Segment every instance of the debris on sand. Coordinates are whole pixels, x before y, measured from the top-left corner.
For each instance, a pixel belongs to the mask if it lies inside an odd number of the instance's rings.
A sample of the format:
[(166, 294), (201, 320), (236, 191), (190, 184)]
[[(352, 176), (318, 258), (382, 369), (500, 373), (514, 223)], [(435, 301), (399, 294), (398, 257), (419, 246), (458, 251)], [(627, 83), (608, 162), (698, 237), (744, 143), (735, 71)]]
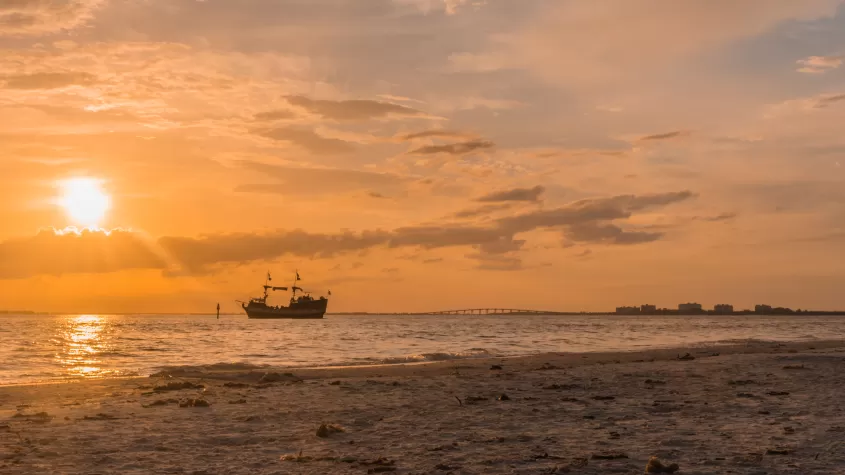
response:
[(333, 381), (328, 384), (332, 385), (337, 386), (341, 385), (341, 381), (337, 380), (339, 381)]
[(186, 407), (210, 407), (210, 403), (204, 399), (200, 398), (191, 398), (184, 400), (179, 403), (179, 407), (185, 408)]
[(302, 463), (306, 463), (312, 461), (314, 457), (307, 456), (303, 456), (301, 450), (299, 454), (288, 454), (280, 456), (280, 461), (284, 461)]
[(783, 366), (784, 371), (785, 370), (801, 370), (810, 369), (806, 367), (805, 368), (804, 364), (800, 364), (802, 365), (787, 365)]
[(577, 384), (552, 384), (543, 387), (543, 389), (548, 390), (567, 390), (582, 389), (582, 386)]
[(733, 386), (741, 386), (752, 385), (757, 384), (756, 381), (750, 380), (730, 380), (729, 382), (728, 380), (728, 385)]
[(0, 430), (10, 430), (11, 428), (12, 427), (8, 424), (2, 423), (4, 424), (0, 424)]
[(683, 361), (687, 361), (696, 360), (694, 359), (696, 358), (689, 353), (684, 354), (686, 355), (680, 356), (680, 354), (677, 358), (678, 360)]
[(438, 464), (434, 467), (435, 470), (444, 471), (451, 471), (456, 470), (460, 468), (459, 466), (452, 466), (442, 463)]
[(390, 466), (378, 466), (380, 467), (376, 467), (369, 469), (368, 469), (367, 473), (369, 474), (380, 473), (388, 472), (392, 472), (397, 470), (396, 467)]
[(597, 396), (592, 396), (591, 400), (592, 399), (598, 401), (611, 401), (616, 399), (615, 396), (595, 395)]
[(196, 384), (189, 382), (177, 382), (173, 381), (166, 384), (157, 386), (153, 388), (153, 392), (159, 393), (163, 392), (184, 390), (195, 389), (204, 389), (204, 385), (200, 384)]
[(767, 395), (772, 396), (787, 396), (791, 393), (783, 391), (782, 391), (771, 391), (767, 392)]
[(165, 400), (157, 400), (151, 403), (146, 405), (142, 404), (142, 407), (147, 408), (161, 406), (165, 406), (169, 404), (177, 404), (180, 402), (176, 399), (167, 399)]
[(595, 453), (590, 457), (594, 460), (611, 460), (626, 459), (630, 458), (626, 454), (622, 453), (614, 452), (608, 453)]
[(372, 461), (367, 461), (361, 462), (361, 465), (366, 466), (373, 467), (367, 470), (367, 474), (378, 473), (391, 472), (396, 471), (395, 461), (382, 457)]
[(228, 401), (228, 404), (245, 404), (248, 402), (244, 399), (237, 399), (239, 400), (234, 400)]
[(490, 370), (503, 370), (503, 366), (501, 365), (492, 365), (490, 368)]
[(675, 463), (667, 465), (662, 462), (656, 457), (652, 456), (649, 460), (645, 468), (645, 473), (667, 473), (672, 474), (679, 470), (679, 465)]
[(322, 438), (326, 438), (333, 434), (345, 432), (344, 428), (338, 425), (334, 424), (321, 424), (321, 425), (316, 432), (316, 436)]
[(736, 397), (741, 398), (753, 398), (757, 397), (753, 394), (749, 393), (738, 393), (736, 396)]
[(795, 433), (795, 429), (791, 427), (784, 427), (784, 433), (787, 434), (793, 434)]
[(774, 448), (770, 449), (767, 449), (766, 454), (767, 455), (788, 455), (791, 453), (790, 450), (782, 448)]
[(84, 416), (82, 420), (91, 421), (114, 420), (120, 419), (118, 417), (102, 413), (99, 413), (94, 416)]
[(538, 370), (553, 370), (560, 369), (560, 368), (552, 364), (547, 362), (548, 363), (542, 363), (544, 364), (540, 367), (536, 369)]
[(259, 383), (273, 383), (285, 381), (299, 382), (302, 380), (296, 377), (293, 373), (287, 373), (267, 372), (260, 378)]
[(508, 401), (511, 399), (508, 395), (503, 393), (496, 399), (499, 401)]
[(233, 382), (227, 382), (223, 384), (224, 387), (231, 388), (247, 388), (251, 385), (245, 383)]
[(54, 416), (49, 415), (47, 412), (37, 412), (39, 413), (29, 414), (17, 413), (12, 417), (16, 419), (22, 419), (29, 422), (42, 423), (48, 422), (53, 419)]
[(485, 397), (475, 396), (468, 396), (464, 399), (464, 403), (468, 405), (475, 404), (480, 402), (484, 402), (488, 400), (489, 399)]
[(660, 380), (647, 379), (645, 382), (646, 385), (653, 385), (651, 386), (660, 385), (667, 385), (666, 381)]

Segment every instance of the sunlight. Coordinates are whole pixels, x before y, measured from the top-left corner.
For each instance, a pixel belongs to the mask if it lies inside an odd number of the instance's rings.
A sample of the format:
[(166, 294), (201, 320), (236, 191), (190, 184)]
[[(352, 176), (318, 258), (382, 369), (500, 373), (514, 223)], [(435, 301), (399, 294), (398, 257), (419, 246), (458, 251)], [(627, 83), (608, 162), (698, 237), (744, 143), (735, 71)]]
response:
[(101, 223), (111, 206), (111, 200), (102, 187), (102, 181), (94, 178), (74, 178), (61, 182), (62, 194), (58, 201), (74, 224), (86, 227), (96, 227)]
[(81, 315), (66, 318), (64, 329), (59, 340), (60, 344), (60, 351), (55, 355), (60, 364), (66, 368), (67, 375), (74, 377), (98, 377), (104, 374), (101, 358), (101, 353), (108, 350), (108, 344), (104, 336), (107, 322), (105, 318), (95, 315)]

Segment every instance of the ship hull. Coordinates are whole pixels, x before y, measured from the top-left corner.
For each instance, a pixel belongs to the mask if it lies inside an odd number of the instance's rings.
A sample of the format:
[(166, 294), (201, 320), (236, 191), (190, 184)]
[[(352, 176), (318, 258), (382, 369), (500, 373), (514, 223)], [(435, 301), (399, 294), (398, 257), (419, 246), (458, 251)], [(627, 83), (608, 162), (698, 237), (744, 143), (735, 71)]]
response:
[(299, 305), (295, 304), (290, 307), (271, 307), (264, 305), (258, 305), (252, 304), (243, 306), (248, 318), (253, 319), (320, 319), (324, 318), (327, 306), (325, 300), (319, 301), (307, 302), (311, 305)]

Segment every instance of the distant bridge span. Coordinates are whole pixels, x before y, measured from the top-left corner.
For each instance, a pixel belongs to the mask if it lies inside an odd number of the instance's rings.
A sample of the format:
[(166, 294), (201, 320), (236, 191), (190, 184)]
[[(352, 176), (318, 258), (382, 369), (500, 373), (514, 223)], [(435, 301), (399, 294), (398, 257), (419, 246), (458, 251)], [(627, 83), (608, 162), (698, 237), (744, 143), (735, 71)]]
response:
[(447, 310), (427, 312), (414, 313), (414, 315), (561, 315), (565, 313), (563, 312), (523, 309), (495, 308), (476, 308), (474, 309), (469, 309)]

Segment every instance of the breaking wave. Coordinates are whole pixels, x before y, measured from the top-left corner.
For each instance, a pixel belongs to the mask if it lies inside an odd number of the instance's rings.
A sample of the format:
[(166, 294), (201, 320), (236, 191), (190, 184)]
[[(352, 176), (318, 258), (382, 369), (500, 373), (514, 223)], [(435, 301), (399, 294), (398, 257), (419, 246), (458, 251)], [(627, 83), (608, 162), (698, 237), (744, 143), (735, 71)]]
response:
[(461, 352), (443, 352), (425, 353), (396, 357), (390, 357), (379, 360), (378, 363), (383, 364), (402, 364), (413, 363), (430, 362), (454, 360), (481, 358), (487, 358), (497, 356), (486, 349), (480, 348), (474, 348)]

